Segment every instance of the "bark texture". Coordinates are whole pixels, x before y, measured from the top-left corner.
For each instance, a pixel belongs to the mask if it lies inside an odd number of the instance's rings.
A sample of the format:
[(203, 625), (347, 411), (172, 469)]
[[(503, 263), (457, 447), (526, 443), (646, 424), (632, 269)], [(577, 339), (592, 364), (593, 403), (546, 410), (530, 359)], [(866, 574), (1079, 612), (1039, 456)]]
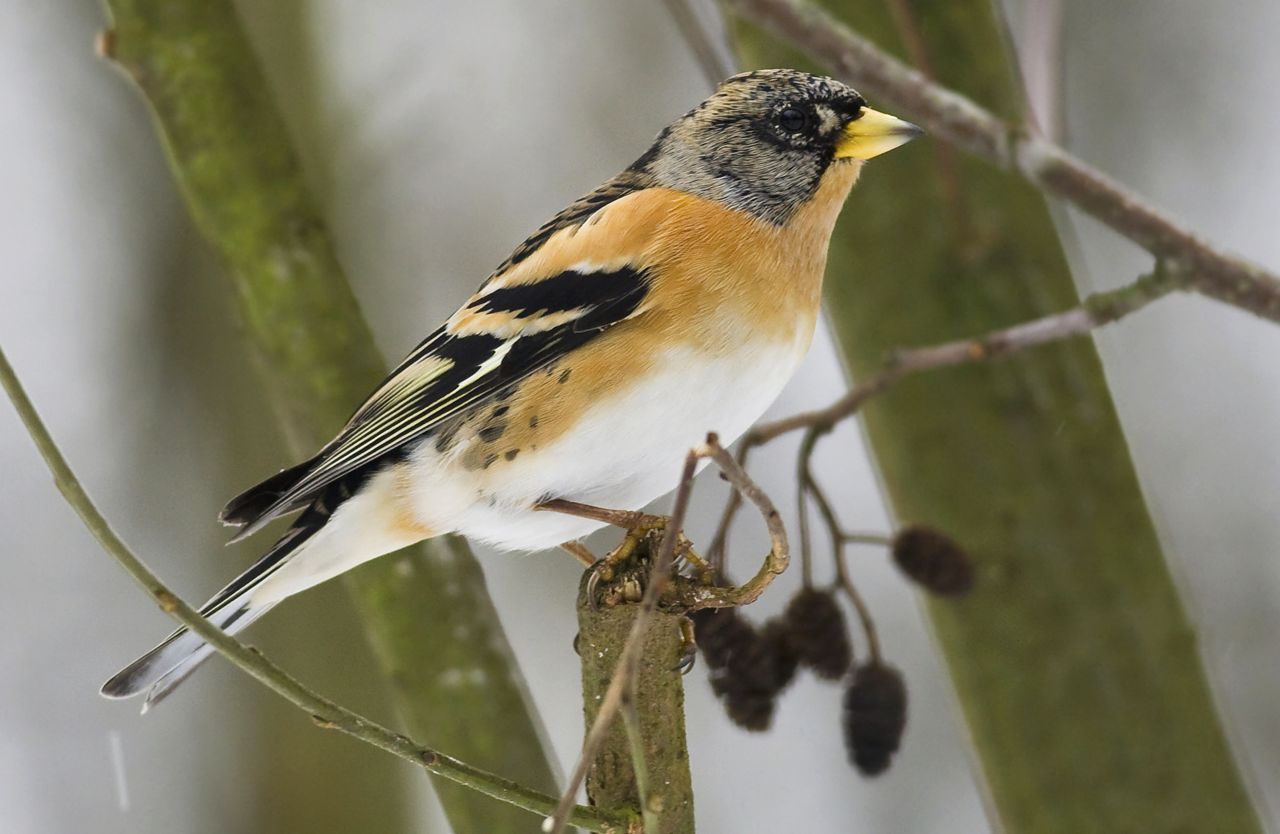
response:
[[(865, 407), (864, 425), (894, 512), (901, 521), (932, 524), (954, 535), (974, 553), (979, 571), (974, 592), (961, 602), (930, 602), (930, 612), (1004, 830), (1041, 833), (1260, 830), (1212, 701), (1190, 624), (1171, 580), (1092, 341), (1081, 339), (1037, 349), (1005, 362), (959, 367), (906, 379)], [(1024, 180), (925, 140), (869, 164), (836, 230), (827, 277), (828, 310), (844, 356), (855, 380), (875, 372), (890, 349), (970, 336), (1068, 308), (1079, 301), (1044, 197)], [(901, 0), (914, 29), (909, 57), (918, 64), (921, 50), (940, 80), (1006, 116), (1016, 116), (1017, 96), (999, 25), (988, 0)], [(882, 0), (830, 0), (822, 5), (880, 44), (904, 54), (902, 31)], [(739, 28), (739, 46), (749, 66), (805, 64), (752, 28)]]
[[(312, 453), (328, 439), (387, 371), (340, 268), (263, 75), (231, 4), (225, 0), (108, 0), (112, 24), (99, 46), (137, 83), (153, 109), (175, 175), (198, 226), (225, 260), (244, 321), (245, 335), (255, 348), (270, 398), (295, 457)], [(345, 579), (393, 690), (396, 706), (417, 741), (539, 790), (555, 792), (555, 781), (520, 676), (473, 555), (462, 541), (438, 541), (371, 563)], [(528, 812), (436, 778), (436, 788), (456, 833), (529, 830)]]
[[(655, 612), (644, 642), (636, 687), (635, 707), (641, 732), (651, 827), (645, 834), (691, 834), (694, 830), (694, 803), (686, 737), (683, 680), (678, 667), (683, 644), (678, 616), (659, 610)], [(579, 629), (578, 652), (581, 657), (585, 723), (588, 728), (594, 723), (602, 699), (610, 684), (639, 607), (632, 603), (593, 609), (587, 603), (585, 588), (579, 593), (578, 610)], [(586, 786), (591, 805), (614, 810), (641, 807), (632, 749), (621, 719), (615, 722), (588, 771)]]

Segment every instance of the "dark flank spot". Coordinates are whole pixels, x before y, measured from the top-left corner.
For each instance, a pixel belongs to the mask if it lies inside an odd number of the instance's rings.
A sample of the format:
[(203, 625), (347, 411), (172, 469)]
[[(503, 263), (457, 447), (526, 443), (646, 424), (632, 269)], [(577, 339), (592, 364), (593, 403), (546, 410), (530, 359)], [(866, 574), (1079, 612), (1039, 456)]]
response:
[(504, 416), (509, 410), (509, 405), (500, 405), (493, 410), (492, 415), (495, 418)]
[(495, 441), (503, 435), (507, 427), (506, 423), (502, 422), (498, 422), (490, 424), (479, 430), (477, 434), (480, 440), (487, 443)]
[(499, 457), (495, 454), (491, 454), (486, 457), (481, 467), (482, 469), (486, 469), (494, 463)]
[(520, 450), (518, 449), (512, 449), (507, 451), (504, 456), (505, 460), (510, 461), (514, 460), (517, 456)]
[(435, 448), (437, 452), (442, 453), (446, 452), (452, 446), (457, 432), (461, 425), (461, 421), (455, 419), (441, 427), (436, 437)]
[(560, 374), (558, 380), (558, 384), (563, 384), (567, 382), (570, 377), (571, 373), (571, 369), (565, 368)]
[(537, 415), (532, 415), (529, 420), (529, 429), (536, 429), (538, 425), (539, 420)]

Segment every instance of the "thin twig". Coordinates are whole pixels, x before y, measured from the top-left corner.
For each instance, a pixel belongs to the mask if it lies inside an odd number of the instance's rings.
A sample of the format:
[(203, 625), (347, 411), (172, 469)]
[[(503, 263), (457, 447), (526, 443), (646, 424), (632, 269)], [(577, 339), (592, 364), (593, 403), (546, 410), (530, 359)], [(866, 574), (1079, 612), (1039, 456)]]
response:
[(659, 601), (669, 582), (674, 551), (687, 511), (694, 476), (699, 459), (707, 456), (694, 449), (687, 454), (672, 510), (656, 557), (653, 561), (646, 589), (609, 685), (602, 699), (595, 719), (586, 736), (578, 761), (552, 814), (544, 820), (542, 830), (548, 834), (560, 834), (571, 821), (570, 812), (574, 806), (573, 801), (626, 696), (627, 690), (638, 673), (638, 665), (641, 660), (643, 641)]
[[(726, 574), (728, 563), (728, 542), (733, 520), (743, 501), (741, 493), (731, 486), (725, 512), (722, 516), (707, 551), (709, 561), (716, 579), (722, 579)], [(735, 460), (739, 467), (744, 470), (752, 447), (744, 443), (740, 447)], [(728, 477), (722, 473), (722, 477), (728, 482)]]
[(845, 549), (842, 545), (835, 552), (835, 562), (837, 578), (837, 583), (849, 599), (855, 609), (868, 643), (868, 647), (872, 660), (877, 662), (882, 659), (881, 648), (877, 630), (868, 605), (853, 583), (848, 571), (845, 555)]
[(636, 703), (638, 675), (634, 675), (628, 682), (620, 711), (631, 755), (632, 765), (644, 828), (645, 834), (657, 834), (659, 821), (656, 811), (651, 802), (651, 792), (644, 738)]
[[(1077, 306), (1064, 311), (973, 338), (899, 351), (892, 355), (881, 370), (855, 386), (828, 406), (756, 426), (743, 435), (737, 460), (744, 461), (752, 450), (794, 430), (819, 428), (829, 430), (839, 422), (856, 414), (867, 401), (887, 390), (901, 378), (920, 372), (1009, 356), (1034, 347), (1086, 334), (1106, 324), (1116, 321), (1185, 286), (1191, 279), (1185, 270), (1159, 262), (1153, 272), (1124, 287), (1090, 295)], [(718, 557), (717, 546), (724, 548), (729, 530), (742, 502), (736, 490), (726, 502), (712, 546), (712, 558)], [(806, 454), (813, 454), (811, 445)]]
[(992, 332), (982, 336), (900, 351), (892, 355), (881, 370), (853, 388), (829, 406), (756, 426), (744, 436), (744, 446), (759, 446), (789, 432), (810, 427), (829, 427), (855, 413), (870, 399), (886, 390), (901, 378), (925, 371), (1006, 357), (1042, 345), (1082, 335), (1121, 318), (1186, 285), (1191, 279), (1184, 270), (1159, 265), (1156, 270), (1125, 287), (1088, 296), (1080, 305), (1061, 312)]
[[(205, 640), (234, 665), (311, 716), (318, 726), (339, 730), (442, 777), (537, 814), (545, 814), (555, 806), (555, 798), (474, 767), (423, 746), (313, 692), (257, 652), (212, 624), (165, 586), (121, 540), (90, 499), (38, 415), (2, 350), (0, 350), (0, 381), (51, 472), (59, 490), (106, 552), (156, 601), (162, 610)], [(624, 833), (631, 821), (629, 815), (578, 806), (568, 815), (573, 824), (597, 832)]]
[(797, 460), (797, 490), (798, 522), (802, 575), (802, 584), (806, 589), (813, 586), (812, 552), (808, 501), (810, 493), (809, 486), (811, 480), (809, 469), (809, 462), (818, 434), (811, 429), (803, 438)]
[(765, 521), (770, 540), (770, 549), (757, 573), (748, 581), (737, 587), (723, 587), (704, 584), (688, 588), (682, 602), (690, 611), (705, 608), (741, 606), (755, 601), (776, 577), (785, 571), (790, 562), (790, 549), (781, 516), (770, 498), (750, 477), (734, 457), (720, 445), (714, 435), (709, 435), (707, 442), (699, 451), (700, 457), (710, 457), (734, 488), (735, 492), (754, 505)]
[(1280, 276), (1227, 252), (1164, 214), (1131, 190), (1034, 132), (1008, 123), (962, 95), (930, 81), (923, 73), (902, 63), (816, 6), (797, 0), (728, 0), (731, 6), (821, 62), (862, 91), (902, 111), (939, 138), (1006, 169), (1016, 171), (1041, 188), (1072, 203), (1163, 260), (1186, 271), (1190, 279), (1178, 289), (1189, 289), (1280, 323)]
[(887, 547), (892, 545), (894, 540), (892, 536), (876, 533), (849, 531), (842, 531), (840, 535), (843, 542), (847, 544), (860, 544)]
[(852, 537), (843, 531), (833, 505), (814, 475), (811, 464), (813, 451), (818, 437), (826, 431), (811, 427), (806, 433), (799, 458), (800, 483), (799, 488), (813, 497), (829, 533), (838, 584), (853, 605), (865, 634), (872, 659), (879, 662), (881, 655), (879, 637), (869, 607), (855, 586), (848, 572), (845, 557), (846, 545)]
[(724, 79), (735, 73), (735, 65), (731, 51), (723, 36), (718, 36), (712, 32), (707, 20), (695, 7), (696, 0), (664, 0), (664, 4), (697, 62), (710, 88), (715, 89)]

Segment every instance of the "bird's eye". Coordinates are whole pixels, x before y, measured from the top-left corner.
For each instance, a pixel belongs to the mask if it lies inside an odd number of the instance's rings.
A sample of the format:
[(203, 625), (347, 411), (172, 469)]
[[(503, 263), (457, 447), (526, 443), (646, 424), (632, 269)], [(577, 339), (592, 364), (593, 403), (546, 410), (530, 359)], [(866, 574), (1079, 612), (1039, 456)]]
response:
[(781, 111), (778, 117), (778, 124), (784, 130), (791, 133), (798, 133), (804, 130), (809, 124), (809, 119), (806, 113), (796, 108), (788, 108)]

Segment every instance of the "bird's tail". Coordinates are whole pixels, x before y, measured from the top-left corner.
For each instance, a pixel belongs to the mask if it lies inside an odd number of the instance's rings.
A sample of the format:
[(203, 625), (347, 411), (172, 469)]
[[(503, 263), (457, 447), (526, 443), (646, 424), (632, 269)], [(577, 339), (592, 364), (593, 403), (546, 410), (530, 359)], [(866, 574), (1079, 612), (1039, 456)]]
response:
[[(157, 646), (127, 666), (107, 681), (101, 688), (101, 695), (110, 698), (126, 698), (147, 691), (143, 712), (164, 698), (197, 669), (215, 651), (200, 636), (183, 627), (176, 630)], [(260, 559), (204, 605), (200, 613), (229, 634), (237, 634), (271, 609), (275, 602), (252, 602), (254, 591), (304, 543), (318, 528), (300, 524), (295, 526)]]

